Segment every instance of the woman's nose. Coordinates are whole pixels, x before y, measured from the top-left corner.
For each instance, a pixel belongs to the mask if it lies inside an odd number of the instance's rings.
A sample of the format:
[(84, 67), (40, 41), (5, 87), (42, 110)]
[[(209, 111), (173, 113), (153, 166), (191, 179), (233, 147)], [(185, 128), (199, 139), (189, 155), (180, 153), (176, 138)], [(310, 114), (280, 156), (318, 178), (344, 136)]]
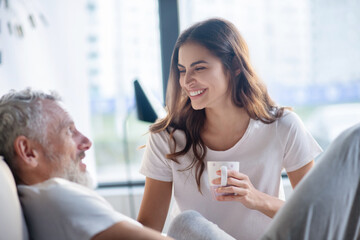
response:
[(195, 80), (192, 73), (190, 72), (186, 72), (184, 78), (184, 80), (185, 86), (189, 87), (193, 85), (195, 81)]

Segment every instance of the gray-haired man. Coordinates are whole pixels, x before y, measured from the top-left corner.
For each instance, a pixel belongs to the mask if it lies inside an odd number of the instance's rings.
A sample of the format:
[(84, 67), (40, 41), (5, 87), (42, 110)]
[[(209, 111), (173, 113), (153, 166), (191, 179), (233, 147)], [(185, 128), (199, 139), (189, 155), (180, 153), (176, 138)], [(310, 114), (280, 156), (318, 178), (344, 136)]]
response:
[[(134, 220), (116, 211), (100, 196), (94, 191), (88, 187), (91, 183), (84, 161), (85, 153), (91, 146), (91, 141), (78, 131), (73, 120), (60, 104), (60, 98), (54, 93), (47, 94), (42, 92), (28, 89), (18, 92), (12, 91), (0, 98), (0, 155), (3, 155), (15, 178), (21, 202), (31, 238), (39, 240), (44, 239), (91, 239), (95, 240), (110, 239), (172, 239), (144, 226)], [(193, 239), (233, 239), (215, 225), (203, 219), (199, 221), (199, 214), (192, 212), (187, 212), (174, 221), (169, 234), (173, 234), (179, 240), (184, 236), (189, 236)]]

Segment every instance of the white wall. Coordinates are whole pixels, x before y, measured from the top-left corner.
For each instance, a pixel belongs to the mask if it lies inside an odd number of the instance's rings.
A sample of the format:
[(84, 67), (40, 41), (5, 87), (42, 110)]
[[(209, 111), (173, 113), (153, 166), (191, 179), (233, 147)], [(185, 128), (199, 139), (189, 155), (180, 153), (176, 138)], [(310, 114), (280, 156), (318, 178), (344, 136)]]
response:
[[(0, 40), (0, 50), (2, 54), (2, 61), (0, 65), (0, 96), (12, 89), (20, 90), (29, 87), (46, 91), (55, 90), (61, 95), (67, 109), (73, 117), (79, 130), (91, 138), (90, 129), (90, 113), (87, 68), (86, 58), (87, 54), (86, 38), (87, 34), (87, 23), (86, 0), (80, 0), (74, 1), (70, 0), (54, 1), (43, 0), (23, 1), (15, 1), (9, 0), (10, 9), (6, 10), (2, 4), (0, 8), (1, 23)], [(22, 24), (24, 37), (19, 37), (14, 34), (10, 34), (7, 28), (6, 22)], [(86, 157), (90, 171), (94, 176), (95, 170), (93, 152), (89, 151)], [(32, 28), (28, 19), (28, 14), (34, 14), (36, 27)], [(43, 24), (39, 17), (40, 12), (44, 15), (48, 24)]]

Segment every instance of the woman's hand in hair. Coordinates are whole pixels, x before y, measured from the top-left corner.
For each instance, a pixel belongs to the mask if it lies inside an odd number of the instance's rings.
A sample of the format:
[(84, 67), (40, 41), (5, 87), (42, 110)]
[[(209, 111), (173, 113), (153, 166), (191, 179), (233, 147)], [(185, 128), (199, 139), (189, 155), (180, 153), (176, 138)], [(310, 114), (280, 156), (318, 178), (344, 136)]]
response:
[[(216, 188), (217, 193), (226, 194), (224, 195), (220, 195), (215, 198), (219, 201), (237, 201), (243, 204), (246, 208), (257, 210), (261, 212), (270, 217), (273, 217), (283, 204), (285, 202), (277, 198), (264, 193), (256, 189), (251, 182), (248, 176), (242, 173), (233, 170), (229, 170), (228, 173), (227, 186)], [(221, 180), (222, 179), (218, 178), (213, 181), (214, 184), (220, 184)], [(221, 171), (218, 171), (219, 176)]]

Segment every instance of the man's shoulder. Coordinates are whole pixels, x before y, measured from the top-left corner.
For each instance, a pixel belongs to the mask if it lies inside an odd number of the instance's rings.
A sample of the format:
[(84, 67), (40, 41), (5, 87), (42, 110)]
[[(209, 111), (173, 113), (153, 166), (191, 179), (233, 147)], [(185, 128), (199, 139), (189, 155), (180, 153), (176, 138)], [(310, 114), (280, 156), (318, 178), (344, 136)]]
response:
[(65, 189), (72, 189), (70, 188), (76, 189), (83, 186), (80, 186), (80, 185), (65, 179), (61, 178), (51, 178), (47, 180), (33, 185), (23, 185), (21, 184), (16, 187), (21, 191), (50, 191), (54, 189), (58, 190)]
[(114, 210), (109, 203), (94, 190), (61, 178), (53, 178), (41, 183), (30, 186), (19, 185), (18, 187), (19, 197), (22, 205), (25, 210), (25, 213), (31, 213), (30, 214), (38, 212), (50, 214), (58, 216), (72, 215), (76, 214), (80, 216), (98, 212), (111, 212)]
[(108, 228), (114, 224), (121, 221), (127, 220), (132, 221), (128, 217), (115, 211), (111, 205), (102, 197), (98, 193), (91, 189), (64, 179), (54, 178), (35, 185), (29, 186), (22, 185), (18, 186), (20, 199), (24, 211), (24, 215), (30, 223), (31, 231), (37, 235), (34, 236), (43, 236), (33, 239), (48, 239), (45, 237), (55, 234), (59, 237), (55, 239), (67, 239), (67, 236), (78, 236), (73, 239), (89, 239), (96, 234)]
[(38, 184), (30, 185), (18, 185), (18, 189), (19, 195), (21, 201), (29, 201), (39, 199), (44, 202), (48, 200), (51, 201), (57, 200), (55, 201), (65, 200), (68, 198), (72, 198), (77, 196), (92, 195), (96, 196), (96, 192), (88, 188), (76, 183), (60, 178), (52, 178)]

